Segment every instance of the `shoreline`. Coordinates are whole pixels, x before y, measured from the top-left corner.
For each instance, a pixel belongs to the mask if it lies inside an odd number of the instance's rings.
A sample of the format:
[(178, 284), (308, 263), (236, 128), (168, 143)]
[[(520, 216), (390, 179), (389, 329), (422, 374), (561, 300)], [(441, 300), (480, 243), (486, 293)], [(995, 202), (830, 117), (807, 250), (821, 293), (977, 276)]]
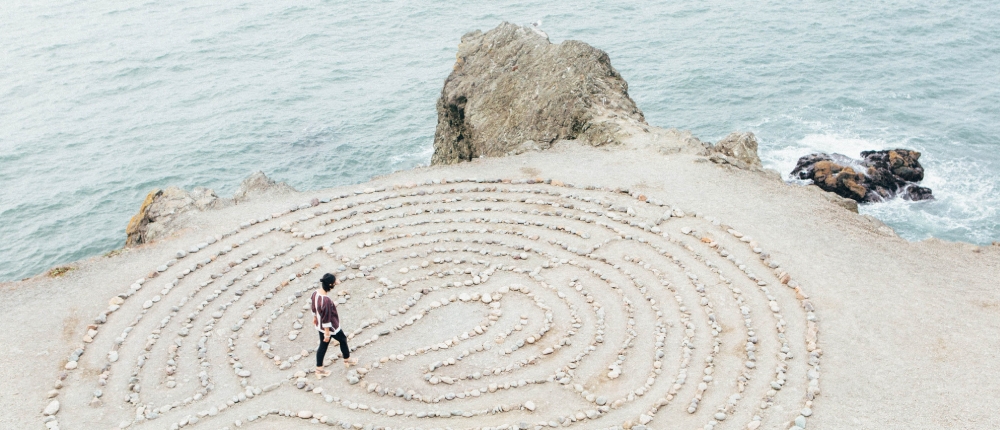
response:
[[(44, 278), (53, 270), (66, 268), (71, 271), (81, 264), (102, 258), (114, 257), (130, 251), (134, 248), (123, 244), (122, 246), (66, 263), (53, 265), (34, 275), (17, 280), (0, 281), (0, 288), (38, 278)], [(892, 200), (882, 202), (857, 204), (858, 211), (860, 215), (868, 218), (873, 223), (892, 230), (892, 235), (902, 238), (908, 243), (937, 242), (949, 243), (983, 249), (992, 246), (1000, 246), (1000, 241), (995, 241), (990, 244), (944, 239), (933, 236), (916, 240), (911, 240), (899, 235), (893, 228), (874, 215), (863, 213), (862, 209), (873, 205), (890, 204)], [(294, 192), (302, 193), (317, 192), (335, 188), (354, 187), (413, 170), (429, 168), (429, 165), (423, 165), (410, 169), (372, 176), (368, 181), (336, 187), (328, 187), (315, 190), (307, 190), (299, 191), (288, 184), (279, 183), (281, 187), (287, 187)], [(805, 184), (798, 180), (787, 180), (783, 175), (781, 181), (789, 186), (798, 187), (823, 196), (832, 201), (837, 201), (841, 198), (834, 193), (822, 190), (811, 184)], [(261, 195), (247, 197), (251, 200), (272, 197), (272, 193), (265, 190)], [(260, 175), (267, 179), (266, 173), (258, 172), (244, 179), (244, 181)], [(221, 208), (205, 208), (203, 212), (210, 212)], [(193, 190), (179, 190), (185, 193), (189, 193)], [(208, 189), (207, 191), (214, 194), (214, 190)], [(221, 198), (218, 200), (233, 200)], [(288, 192), (283, 189), (280, 193)], [(236, 194), (240, 192), (238, 188)]]

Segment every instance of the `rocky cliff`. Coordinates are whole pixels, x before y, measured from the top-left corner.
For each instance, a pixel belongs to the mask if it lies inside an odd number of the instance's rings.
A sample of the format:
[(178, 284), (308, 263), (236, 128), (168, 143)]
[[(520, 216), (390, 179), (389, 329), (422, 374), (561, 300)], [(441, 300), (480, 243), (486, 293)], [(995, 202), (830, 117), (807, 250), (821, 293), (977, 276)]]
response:
[(570, 40), (553, 45), (539, 29), (504, 23), (487, 32), (475, 31), (462, 37), (453, 71), (446, 80), (437, 104), (438, 120), (434, 141), (432, 164), (449, 164), (485, 156), (491, 157), (547, 148), (558, 139), (575, 139), (596, 146), (619, 143), (630, 130), (646, 128), (645, 117), (628, 94), (628, 84), (614, 68), (605, 52), (582, 42)]
[(152, 190), (146, 197), (137, 214), (131, 218), (126, 230), (127, 237), (125, 246), (130, 247), (152, 242), (160, 238), (170, 235), (184, 227), (183, 219), (187, 213), (221, 208), (233, 205), (253, 197), (296, 190), (284, 182), (277, 182), (269, 178), (262, 172), (256, 172), (245, 179), (232, 198), (219, 198), (213, 189), (199, 188), (189, 191), (174, 187)]

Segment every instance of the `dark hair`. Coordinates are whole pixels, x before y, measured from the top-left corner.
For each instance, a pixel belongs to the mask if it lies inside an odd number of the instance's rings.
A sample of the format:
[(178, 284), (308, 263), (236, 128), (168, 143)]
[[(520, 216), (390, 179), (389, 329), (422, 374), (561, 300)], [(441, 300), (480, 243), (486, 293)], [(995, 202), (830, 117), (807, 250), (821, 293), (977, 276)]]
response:
[(320, 281), (322, 285), (323, 290), (328, 292), (332, 289), (336, 281), (336, 276), (330, 273), (325, 273)]

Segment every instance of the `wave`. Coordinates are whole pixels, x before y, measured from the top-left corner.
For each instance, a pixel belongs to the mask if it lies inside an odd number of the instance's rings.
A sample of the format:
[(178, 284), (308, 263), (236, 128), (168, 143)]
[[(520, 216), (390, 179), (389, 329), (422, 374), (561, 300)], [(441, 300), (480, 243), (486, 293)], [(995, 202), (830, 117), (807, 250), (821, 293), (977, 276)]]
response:
[(883, 141), (853, 137), (849, 137), (832, 134), (808, 134), (794, 144), (774, 149), (767, 149), (762, 151), (762, 161), (765, 166), (779, 171), (787, 178), (792, 179), (788, 176), (794, 168), (799, 158), (812, 153), (839, 153), (857, 159), (862, 151), (888, 149), (889, 145)]
[(988, 244), (1000, 238), (1000, 177), (988, 174), (1000, 169), (993, 160), (951, 155), (945, 152), (950, 148), (941, 145), (930, 151), (905, 140), (901, 143), (830, 133), (815, 133), (806, 135), (794, 143), (783, 147), (762, 150), (762, 160), (766, 166), (782, 173), (790, 183), (803, 183), (789, 176), (799, 157), (817, 152), (836, 153), (858, 158), (861, 151), (888, 149), (900, 147), (922, 151), (921, 162), (925, 169), (925, 177), (921, 184), (932, 189), (936, 200), (917, 202), (895, 199), (884, 202), (861, 205), (859, 211), (876, 217), (895, 229), (900, 236), (910, 240), (921, 240), (933, 237), (948, 240)]

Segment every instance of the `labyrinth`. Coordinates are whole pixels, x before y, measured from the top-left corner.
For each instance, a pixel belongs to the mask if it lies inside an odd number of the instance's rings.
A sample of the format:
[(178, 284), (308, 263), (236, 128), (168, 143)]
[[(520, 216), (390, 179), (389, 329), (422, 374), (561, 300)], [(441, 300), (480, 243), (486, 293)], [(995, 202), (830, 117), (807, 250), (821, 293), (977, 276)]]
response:
[[(819, 392), (820, 356), (816, 313), (804, 290), (756, 241), (708, 215), (694, 214), (626, 189), (573, 185), (554, 180), (449, 179), (337, 192), (276, 213), (254, 219), (177, 251), (175, 256), (109, 299), (108, 308), (94, 319), (80, 345), (69, 357), (43, 416), (48, 429), (133, 428), (137, 429), (338, 428), (349, 429), (534, 429), (556, 427), (588, 429), (709, 429), (804, 428)], [(357, 366), (345, 370), (338, 347), (332, 345), (326, 357), (331, 376), (318, 380), (313, 373), (317, 340), (307, 299), (327, 271), (344, 281), (332, 291)]]

